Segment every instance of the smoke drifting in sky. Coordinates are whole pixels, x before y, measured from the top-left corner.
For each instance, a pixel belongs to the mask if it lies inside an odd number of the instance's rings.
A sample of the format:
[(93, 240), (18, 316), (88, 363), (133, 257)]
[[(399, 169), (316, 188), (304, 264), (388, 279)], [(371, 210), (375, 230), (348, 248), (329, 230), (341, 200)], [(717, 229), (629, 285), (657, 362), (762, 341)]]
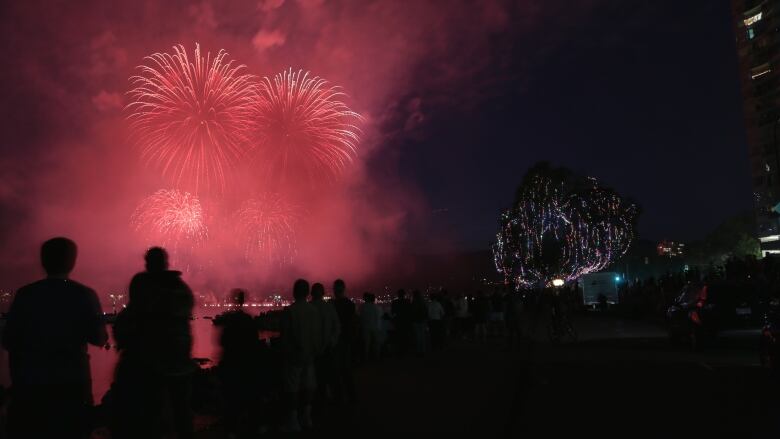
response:
[[(190, 50), (197, 43), (214, 55), (222, 48), (254, 74), (271, 76), (288, 68), (307, 70), (343, 87), (350, 107), (364, 117), (357, 161), (340, 183), (305, 201), (308, 218), (298, 232), (298, 256), (293, 265), (282, 270), (275, 266), (246, 266), (236, 253), (213, 251), (200, 257), (201, 270), (189, 276), (197, 286), (224, 289), (232, 283), (288, 283), (294, 274), (327, 281), (337, 276), (362, 281), (390, 268), (403, 249), (407, 229), (425, 217), (426, 205), (412, 182), (400, 179), (394, 159), (400, 138), (421, 136), (434, 108), (448, 107), (468, 111), (485, 95), (494, 92), (494, 85), (514, 75), (515, 39), (535, 29), (540, 18), (555, 11), (540, 1), (482, 1), (478, 2), (282, 0), (214, 2), (155, 1), (124, 2), (5, 2), (0, 21), (0, 43), (6, 62), (0, 70), (0, 91), (5, 100), (0, 115), (5, 136), (0, 153), (0, 227), (3, 245), (2, 288), (12, 288), (37, 276), (37, 244), (54, 235), (67, 235), (79, 242), (81, 254), (76, 276), (102, 290), (123, 288), (133, 271), (141, 268), (141, 256), (147, 244), (127, 223), (138, 201), (166, 185), (159, 174), (145, 167), (128, 138), (126, 114), (128, 79), (147, 54), (166, 51), (179, 42)], [(229, 230), (213, 232), (213, 240), (230, 240)]]

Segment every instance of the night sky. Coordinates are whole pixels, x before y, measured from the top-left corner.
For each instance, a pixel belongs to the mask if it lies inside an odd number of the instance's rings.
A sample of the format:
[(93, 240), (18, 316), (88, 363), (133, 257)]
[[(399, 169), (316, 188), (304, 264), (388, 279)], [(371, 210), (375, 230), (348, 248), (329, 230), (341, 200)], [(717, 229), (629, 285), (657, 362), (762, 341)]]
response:
[(481, 249), (494, 233), (496, 212), (511, 202), (515, 187), (528, 167), (543, 159), (595, 177), (636, 200), (643, 209), (639, 230), (642, 238), (691, 240), (700, 238), (728, 216), (750, 208), (750, 178), (729, 1), (600, 1), (577, 16), (551, 14), (537, 31), (512, 41), (511, 60), (502, 73), (514, 77), (496, 89), (494, 94), (469, 111), (454, 112), (441, 108), (428, 110), (431, 119), (422, 138), (402, 143), (401, 170), (409, 178), (418, 181), (435, 212), (436, 224), (456, 238), (459, 246)]
[[(298, 230), (298, 260), (281, 278), (293, 276), (367, 278), (407, 252), (432, 253), (486, 249), (495, 234), (497, 213), (509, 205), (526, 169), (543, 159), (595, 177), (641, 204), (640, 236), (646, 239), (697, 240), (723, 220), (750, 207), (750, 181), (729, 2), (725, 1), (527, 0), (455, 1), (317, 0), (165, 1), (146, 0), (130, 2), (11, 1), (0, 4), (0, 45), (5, 61), (0, 70), (0, 122), (5, 136), (0, 148), (0, 238), (5, 243), (0, 273), (12, 286), (35, 276), (36, 244), (53, 235), (69, 235), (82, 245), (82, 273), (105, 287), (123, 286), (149, 242), (127, 224), (140, 199), (171, 184), (143, 164), (128, 139), (126, 115), (128, 80), (145, 56), (181, 43), (191, 51), (196, 42), (212, 54), (223, 48), (254, 75), (272, 75), (291, 67), (309, 70), (344, 88), (349, 106), (364, 116), (359, 154), (342, 181), (307, 196), (308, 222)], [(219, 271), (233, 282), (240, 272), (255, 280), (259, 267), (235, 262), (224, 251), (228, 236), (204, 253), (204, 279)]]

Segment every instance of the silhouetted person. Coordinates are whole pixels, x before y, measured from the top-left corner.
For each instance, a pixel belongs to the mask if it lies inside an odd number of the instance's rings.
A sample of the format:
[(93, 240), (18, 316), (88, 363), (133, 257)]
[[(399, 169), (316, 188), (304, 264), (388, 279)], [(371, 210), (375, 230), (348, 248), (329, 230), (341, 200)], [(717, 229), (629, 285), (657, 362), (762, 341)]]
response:
[(458, 294), (455, 299), (454, 304), (454, 312), (455, 316), (454, 323), (454, 331), (457, 337), (462, 338), (465, 334), (468, 328), (469, 309), (468, 298), (463, 295)]
[(411, 306), (413, 331), (415, 343), (415, 353), (418, 355), (422, 355), (426, 352), (427, 338), (428, 312), (428, 307), (424, 297), (419, 290), (414, 290)]
[(380, 352), (382, 310), (375, 302), (375, 295), (368, 293), (364, 293), (364, 303), (360, 309), (360, 316), (363, 344), (363, 352), (364, 358), (373, 360), (378, 359)]
[(399, 354), (407, 354), (411, 349), (411, 345), (413, 337), (412, 318), (412, 313), (411, 304), (406, 297), (406, 292), (402, 289), (397, 290), (397, 298), (391, 302), (391, 316), (393, 320), (395, 341)]
[(444, 344), (448, 341), (453, 331), (455, 316), (455, 304), (453, 299), (447, 290), (442, 290), (439, 296), (439, 300), (444, 310), (444, 336), (443, 340)]
[(12, 382), (12, 397), (9, 413), (8, 433), (10, 438), (73, 438), (88, 437), (90, 429), (88, 417), (92, 401), (91, 379), (87, 343), (102, 347), (108, 339), (98, 298), (93, 290), (68, 278), (77, 258), (77, 244), (66, 238), (58, 237), (46, 241), (41, 248), (41, 262), (47, 277), (18, 290), (8, 313), (2, 341), (9, 354), (10, 373)]
[(321, 344), (321, 324), (318, 310), (306, 300), (309, 294), (309, 283), (305, 280), (299, 279), (294, 283), (293, 290), (294, 302), (284, 310), (281, 320), (281, 340), (284, 358), (284, 384), (288, 407), (288, 418), (284, 427), (285, 431), (294, 432), (300, 431), (301, 425), (305, 428), (311, 428), (311, 402), (316, 386), (316, 379), (314, 365), (315, 357), (319, 352)]
[(489, 329), (493, 335), (499, 337), (505, 335), (505, 310), (504, 295), (502, 290), (496, 289), (489, 299), (489, 304), (490, 310), (488, 315), (489, 317)]
[(193, 421), (191, 408), (192, 376), (196, 367), (191, 358), (192, 338), (190, 324), (194, 302), (191, 290), (181, 278), (181, 272), (168, 270), (168, 255), (164, 249), (156, 247), (148, 250), (145, 256), (146, 271), (136, 274), (131, 281), (129, 289), (129, 301), (126, 308), (118, 315), (114, 328), (114, 334), (120, 356), (115, 373), (115, 382), (112, 389), (116, 406), (112, 436), (122, 438), (158, 438), (173, 431), (179, 439), (193, 437)]
[(445, 338), (445, 310), (441, 302), (441, 295), (431, 295), (431, 299), (428, 305), (428, 317), (430, 330), (431, 346), (434, 349), (439, 349), (443, 347)]
[(332, 303), (324, 301), (325, 289), (321, 283), (316, 283), (312, 286), (311, 293), (311, 303), (318, 311), (321, 323), (321, 330), (320, 334), (321, 338), (320, 350), (315, 360), (315, 366), (317, 377), (317, 392), (319, 401), (324, 401), (331, 397), (333, 390), (333, 353), (339, 339), (340, 329), (340, 325), (339, 318)]
[(245, 301), (245, 292), (239, 288), (230, 292), (233, 308), (216, 317), (213, 322), (215, 326), (221, 327), (220, 344), (222, 352), (221, 360), (217, 369), (222, 387), (225, 403), (225, 419), (229, 431), (241, 437), (250, 435), (259, 425), (256, 418), (260, 415), (261, 379), (261, 365), (259, 359), (259, 343), (257, 326), (254, 320), (243, 308)]
[(346, 400), (352, 403), (356, 402), (356, 397), (353, 373), (352, 356), (352, 345), (355, 341), (357, 318), (355, 306), (353, 302), (345, 296), (346, 285), (343, 280), (337, 279), (333, 285), (334, 298), (333, 303), (339, 319), (341, 329), (339, 339), (334, 352), (334, 395), (338, 403)]
[(487, 333), (487, 324), (490, 305), (487, 299), (482, 291), (478, 291), (470, 308), (474, 325), (475, 338), (478, 340), (485, 340)]
[(506, 296), (505, 321), (508, 339), (508, 343), (510, 350), (520, 348), (520, 342), (523, 336), (523, 324), (522, 320), (523, 306), (521, 294), (517, 292), (511, 292)]
[(598, 294), (598, 307), (601, 312), (606, 312), (608, 308), (608, 303), (606, 295), (602, 294)]

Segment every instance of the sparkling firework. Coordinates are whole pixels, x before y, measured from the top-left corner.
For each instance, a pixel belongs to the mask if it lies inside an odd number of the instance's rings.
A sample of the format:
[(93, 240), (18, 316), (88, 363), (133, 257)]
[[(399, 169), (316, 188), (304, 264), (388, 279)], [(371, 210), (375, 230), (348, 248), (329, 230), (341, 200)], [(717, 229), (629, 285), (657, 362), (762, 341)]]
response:
[(300, 218), (299, 209), (295, 206), (286, 202), (279, 194), (265, 194), (259, 197), (245, 201), (235, 215), (237, 226), (237, 235), (242, 242), (247, 260), (260, 260), (266, 262), (272, 262), (283, 263), (292, 261), (296, 253), (296, 243), (295, 226)]
[(172, 245), (176, 247), (181, 243), (185, 242), (189, 245), (195, 245), (203, 243), (208, 236), (208, 230), (205, 224), (203, 209), (198, 198), (189, 193), (176, 190), (159, 190), (150, 196), (144, 199), (136, 209), (131, 218), (131, 223), (137, 231), (149, 234), (152, 238), (163, 240), (166, 245)]
[(148, 65), (139, 66), (140, 74), (129, 78), (134, 87), (128, 93), (133, 101), (127, 106), (131, 128), (141, 148), (143, 160), (155, 166), (178, 187), (185, 187), (197, 193), (201, 191), (220, 191), (224, 189), (226, 176), (240, 158), (244, 157), (250, 147), (249, 140), (253, 127), (252, 112), (256, 96), (256, 83), (252, 75), (242, 73), (244, 67), (225, 60), (227, 53), (221, 50), (213, 59), (210, 54), (202, 55), (197, 43), (192, 61), (182, 45), (173, 47), (173, 53), (156, 53), (146, 58)]
[(574, 190), (570, 182), (542, 172), (531, 175), (520, 188), (515, 206), (503, 212), (499, 220), (500, 226), (493, 249), (494, 260), (497, 270), (504, 276), (505, 281), (528, 287), (542, 284), (547, 285), (555, 278), (572, 281), (585, 274), (603, 270), (626, 253), (634, 237), (634, 227), (638, 214), (636, 206), (624, 200), (612, 190), (600, 187), (594, 179), (588, 179)]
[(258, 161), (264, 169), (264, 174), (273, 181), (285, 181), (292, 170), (302, 170), (311, 185), (325, 179), (332, 179), (340, 174), (355, 158), (359, 139), (359, 129), (357, 124), (361, 119), (360, 115), (352, 111), (341, 100), (344, 95), (337, 87), (329, 86), (327, 81), (303, 71), (294, 72), (290, 69), (275, 76), (272, 80), (266, 76), (260, 84), (256, 110), (259, 136)]

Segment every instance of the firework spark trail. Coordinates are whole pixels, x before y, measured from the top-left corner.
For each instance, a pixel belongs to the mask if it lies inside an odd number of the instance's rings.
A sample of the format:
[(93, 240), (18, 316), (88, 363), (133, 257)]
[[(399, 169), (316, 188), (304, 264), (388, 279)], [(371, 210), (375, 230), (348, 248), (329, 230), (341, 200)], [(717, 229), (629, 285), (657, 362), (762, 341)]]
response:
[(259, 96), (256, 102), (257, 132), (259, 137), (258, 160), (266, 175), (276, 182), (286, 181), (292, 169), (304, 171), (311, 184), (319, 183), (322, 179), (335, 179), (356, 157), (360, 131), (357, 124), (361, 119), (360, 115), (353, 111), (341, 100), (344, 95), (338, 87), (329, 86), (327, 81), (317, 76), (312, 77), (302, 70), (295, 72), (291, 69), (277, 75), (272, 79), (265, 77), (258, 88)]
[(195, 245), (203, 243), (208, 238), (208, 230), (205, 224), (203, 208), (198, 198), (190, 193), (176, 190), (169, 190), (161, 189), (143, 200), (136, 209), (131, 218), (131, 223), (137, 231), (146, 233), (152, 237), (162, 239), (166, 245), (173, 244), (176, 248), (180, 243), (185, 242), (189, 245)]
[(173, 53), (156, 53), (145, 58), (148, 65), (139, 66), (140, 74), (129, 78), (134, 88), (128, 92), (132, 100), (127, 106), (131, 128), (141, 148), (144, 161), (159, 168), (176, 186), (190, 189), (194, 192), (224, 190), (226, 176), (234, 166), (252, 148), (249, 141), (254, 124), (253, 111), (257, 97), (255, 76), (241, 73), (245, 67), (226, 60), (227, 53), (221, 50), (215, 57), (201, 55), (200, 46), (196, 44), (193, 61), (189, 59), (183, 45), (173, 46)]
[(287, 202), (278, 194), (267, 193), (244, 202), (236, 213), (237, 235), (242, 241), (245, 251), (245, 255), (248, 260), (283, 263), (292, 261), (296, 253), (296, 242), (295, 227), (300, 218), (299, 208)]

